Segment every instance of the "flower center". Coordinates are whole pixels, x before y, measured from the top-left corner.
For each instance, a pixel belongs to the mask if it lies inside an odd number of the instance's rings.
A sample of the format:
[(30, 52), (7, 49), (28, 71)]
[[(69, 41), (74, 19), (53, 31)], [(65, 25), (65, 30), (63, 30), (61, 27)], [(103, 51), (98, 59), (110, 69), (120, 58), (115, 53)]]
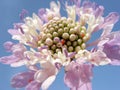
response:
[(90, 39), (90, 35), (86, 32), (86, 30), (85, 26), (81, 26), (80, 23), (76, 22), (74, 22), (71, 18), (67, 18), (63, 17), (59, 18), (56, 17), (54, 18), (48, 22), (49, 23), (44, 24), (43, 29), (41, 33), (42, 38), (39, 42), (38, 40), (38, 45), (41, 46), (48, 46), (48, 48), (53, 54), (59, 52), (57, 51), (61, 51), (63, 46), (64, 47), (69, 51), (67, 52), (79, 52), (77, 51), (82, 50), (86, 48), (86, 44), (85, 43)]

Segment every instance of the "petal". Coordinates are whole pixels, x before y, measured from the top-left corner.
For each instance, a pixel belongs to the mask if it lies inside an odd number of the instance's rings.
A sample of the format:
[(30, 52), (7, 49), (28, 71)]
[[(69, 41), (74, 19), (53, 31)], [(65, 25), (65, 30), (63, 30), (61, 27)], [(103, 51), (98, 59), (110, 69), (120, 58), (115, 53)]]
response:
[(88, 83), (86, 83), (82, 85), (77, 89), (75, 90), (92, 90), (92, 86), (90, 82)]
[(41, 86), (42, 90), (47, 90), (49, 87), (54, 81), (56, 77), (55, 75), (48, 77), (42, 84)]
[(16, 88), (20, 88), (24, 87), (32, 81), (34, 80), (34, 72), (22, 72), (24, 73), (20, 73), (16, 75), (12, 78), (11, 83), (12, 87)]
[(115, 24), (119, 19), (119, 14), (115, 12), (110, 13), (107, 17), (106, 17), (104, 22), (107, 23), (111, 24)]
[(41, 83), (38, 83), (37, 81), (33, 81), (27, 85), (26, 90), (40, 90)]
[(20, 60), (20, 61), (12, 63), (11, 66), (12, 67), (19, 67), (25, 65), (25, 63), (28, 61), (24, 60)]
[(64, 80), (65, 83), (69, 88), (78, 87), (80, 82), (80, 73), (81, 73), (79, 69), (80, 69), (78, 65), (76, 63), (72, 62), (69, 66), (68, 64), (68, 69), (66, 70), (69, 70), (65, 73)]
[(7, 51), (11, 51), (12, 46), (15, 45), (10, 41), (8, 41), (4, 43), (4, 47)]
[(41, 83), (43, 82), (48, 78), (47, 71), (43, 70), (40, 70), (36, 72), (34, 76), (35, 80), (36, 80)]
[(19, 60), (20, 59), (13, 55), (9, 56), (2, 57), (0, 58), (0, 62), (4, 64), (11, 64)]
[(9, 33), (12, 35), (20, 35), (21, 33), (17, 30), (13, 29), (9, 29), (8, 32)]

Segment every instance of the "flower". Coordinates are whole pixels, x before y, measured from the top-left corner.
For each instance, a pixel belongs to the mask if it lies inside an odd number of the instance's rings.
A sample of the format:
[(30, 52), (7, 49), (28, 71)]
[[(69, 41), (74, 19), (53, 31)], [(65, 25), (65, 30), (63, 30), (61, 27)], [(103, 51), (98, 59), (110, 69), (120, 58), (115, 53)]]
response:
[[(67, 17), (60, 15), (61, 8), (63, 1), (58, 1), (57, 3), (52, 1), (50, 4), (50, 8), (45, 8), (39, 9), (38, 14), (33, 13), (32, 17), (24, 17), (28, 12), (23, 9), (23, 11), (20, 15), (22, 22), (14, 24), (14, 28), (7, 31), (12, 35), (12, 39), (16, 40), (19, 42), (16, 44), (9, 41), (4, 44), (4, 46), (7, 51), (13, 54), (9, 56), (5, 56), (0, 58), (0, 62), (5, 64), (9, 64), (13, 67), (26, 66), (28, 71), (17, 74), (13, 77), (11, 81), (11, 85), (15, 88), (21, 88), (25, 87), (28, 90), (39, 90), (40, 88), (43, 90), (47, 90), (54, 81), (57, 75), (63, 66), (65, 72), (64, 81), (67, 86), (72, 90), (92, 90), (92, 86), (91, 82), (93, 75), (92, 69), (96, 66), (107, 65), (120, 65), (120, 43), (118, 42), (120, 38), (120, 31), (112, 32), (113, 25), (119, 20), (119, 14), (115, 12), (110, 13), (105, 17), (103, 16), (104, 12), (104, 7), (95, 3), (88, 1), (75, 0), (71, 0), (70, 2), (65, 1), (64, 7), (67, 13)], [(91, 39), (93, 33), (100, 31), (101, 29), (102, 33), (99, 38), (91, 42), (87, 42)]]

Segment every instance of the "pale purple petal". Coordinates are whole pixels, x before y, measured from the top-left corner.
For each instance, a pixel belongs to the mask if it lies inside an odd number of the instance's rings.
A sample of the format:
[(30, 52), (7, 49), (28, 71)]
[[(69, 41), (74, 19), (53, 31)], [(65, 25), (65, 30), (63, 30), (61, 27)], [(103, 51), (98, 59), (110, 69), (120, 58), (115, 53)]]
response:
[(42, 84), (37, 82), (37, 81), (33, 81), (27, 85), (26, 90), (40, 90), (41, 85)]
[(10, 52), (13, 45), (15, 45), (10, 41), (8, 41), (4, 43), (4, 48), (9, 52)]
[(104, 7), (102, 6), (98, 6), (98, 7), (95, 11), (94, 13), (96, 17), (102, 16), (104, 11)]
[(23, 20), (28, 13), (28, 11), (24, 9), (23, 9), (21, 13), (19, 15), (21, 20)]
[(22, 72), (24, 73), (20, 73), (16, 75), (12, 78), (11, 83), (12, 87), (16, 88), (20, 88), (24, 87), (30, 83), (30, 82), (34, 80), (34, 72)]
[(107, 25), (114, 24), (119, 20), (119, 14), (117, 12), (114, 12), (110, 13), (106, 18), (105, 16), (103, 24), (101, 24), (101, 28), (103, 28), (107, 26)]
[[(101, 48), (103, 51), (112, 62), (111, 61), (111, 65), (113, 62), (114, 66), (115, 64), (118, 65), (119, 65), (120, 59), (120, 41), (119, 43), (120, 39), (120, 32), (116, 32), (109, 34), (105, 37), (104, 38), (104, 39), (108, 39), (108, 41), (102, 44), (98, 44), (100, 45), (98, 46), (100, 50)], [(101, 43), (102, 39), (101, 41), (98, 43)], [(118, 64), (117, 63), (118, 61)]]
[(10, 56), (1, 57), (0, 59), (0, 62), (4, 64), (11, 64), (18, 61), (20, 59), (13, 55)]
[(9, 33), (12, 35), (21, 35), (21, 34), (18, 30), (14, 29), (9, 29), (8, 32)]
[(115, 12), (110, 13), (107, 17), (105, 17), (104, 23), (115, 24), (119, 19), (119, 14)]
[(76, 86), (76, 88), (81, 86), (82, 85), (91, 81), (92, 75), (92, 66), (91, 65), (83, 64), (81, 65), (76, 62), (71, 62), (73, 63), (69, 63), (71, 64), (67, 67), (69, 67), (67, 71), (66, 72), (64, 79), (65, 84), (70, 88), (75, 88)]
[(75, 90), (92, 90), (92, 87), (91, 82), (89, 82), (87, 83), (82, 85), (78, 88)]
[(113, 62), (115, 60), (119, 60), (120, 63), (120, 46), (116, 45), (112, 45), (111, 43), (111, 45), (106, 43), (105, 45), (104, 43), (104, 47), (103, 50), (106, 54), (108, 58), (110, 58)]

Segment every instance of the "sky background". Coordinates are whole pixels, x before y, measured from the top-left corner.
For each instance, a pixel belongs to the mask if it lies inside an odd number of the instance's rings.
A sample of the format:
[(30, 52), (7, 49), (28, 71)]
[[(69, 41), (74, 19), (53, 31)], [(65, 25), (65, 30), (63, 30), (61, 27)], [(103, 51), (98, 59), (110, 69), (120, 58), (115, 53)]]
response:
[[(37, 13), (38, 9), (41, 8), (49, 8), (49, 2), (52, 1), (52, 0), (4, 0), (0, 0), (0, 57), (2, 56), (9, 55), (9, 53), (5, 52), (5, 49), (4, 49), (2, 44), (6, 41), (10, 41), (12, 40), (10, 35), (9, 35), (7, 31), (9, 28), (13, 28), (13, 23), (20, 22), (19, 15), (19, 13), (23, 10), (21, 9), (25, 9), (29, 11), (29, 16), (31, 16), (33, 12)], [(94, 73), (94, 77), (92, 81), (93, 85), (93, 90), (120, 90), (120, 66), (103, 66), (99, 67), (95, 67), (93, 71)], [(25, 70), (25, 67), (21, 68), (12, 68), (8, 65), (6, 65), (0, 64), (0, 90), (16, 90), (10, 86), (10, 80), (13, 75), (19, 72), (21, 72)], [(103, 5), (105, 8), (105, 17), (109, 12), (113, 12), (114, 11), (120, 13), (120, 4), (119, 6), (120, 0), (91, 0), (94, 1), (100, 5)], [(57, 77), (57, 78), (50, 88), (47, 90), (70, 90), (63, 84), (64, 71), (62, 70)], [(120, 20), (115, 26), (113, 30), (113, 31), (120, 30)], [(23, 90), (25, 89), (21, 89), (19, 90)], [(57, 0), (53, 0), (54, 1), (56, 1)]]

